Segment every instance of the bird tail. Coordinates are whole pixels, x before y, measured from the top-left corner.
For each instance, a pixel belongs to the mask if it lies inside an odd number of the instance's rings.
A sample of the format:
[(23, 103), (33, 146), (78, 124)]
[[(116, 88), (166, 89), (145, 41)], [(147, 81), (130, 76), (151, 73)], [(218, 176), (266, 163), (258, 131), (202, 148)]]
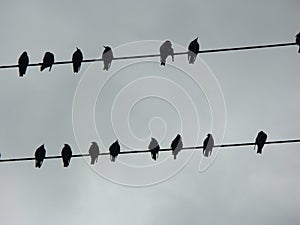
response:
[(73, 65), (73, 71), (74, 73), (78, 73), (79, 68), (77, 66)]
[(42, 71), (46, 68), (44, 64), (42, 64), (40, 70), (41, 71)]
[(257, 150), (257, 154), (262, 154), (262, 147), (258, 147)]
[(69, 165), (69, 164), (68, 160), (64, 160), (63, 163), (64, 167), (68, 167)]
[(152, 159), (156, 161), (157, 158), (155, 153), (154, 155), (153, 153), (152, 158)]
[(300, 47), (299, 45), (298, 53), (300, 53)]
[(91, 158), (91, 165), (94, 165), (96, 160), (96, 158)]
[(23, 76), (25, 73), (24, 74), (22, 70), (19, 66), (19, 77), (23, 77)]
[(49, 72), (50, 72), (52, 68), (52, 64), (49, 68)]
[(115, 157), (113, 156), (109, 157), (111, 158), (111, 162), (115, 162)]

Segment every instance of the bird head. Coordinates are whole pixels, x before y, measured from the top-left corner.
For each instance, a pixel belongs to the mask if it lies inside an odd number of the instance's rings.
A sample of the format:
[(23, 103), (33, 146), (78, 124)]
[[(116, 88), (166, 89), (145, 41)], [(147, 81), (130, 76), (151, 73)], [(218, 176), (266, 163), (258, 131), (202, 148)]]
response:
[(110, 50), (111, 48), (108, 46), (103, 46), (106, 50)]
[(91, 141), (92, 145), (97, 145), (97, 143), (93, 141), (92, 143)]
[(209, 132), (207, 135), (207, 137), (211, 137), (212, 136)]

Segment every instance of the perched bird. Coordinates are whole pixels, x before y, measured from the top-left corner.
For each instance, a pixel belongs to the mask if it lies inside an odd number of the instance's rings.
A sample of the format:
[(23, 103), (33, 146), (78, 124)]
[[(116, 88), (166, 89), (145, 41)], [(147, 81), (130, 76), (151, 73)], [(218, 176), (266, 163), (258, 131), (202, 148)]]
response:
[(149, 151), (150, 149), (152, 159), (155, 160), (157, 159), (159, 154), (160, 148), (160, 147), (156, 139), (155, 138), (151, 138), (151, 141), (148, 147)]
[(50, 52), (46, 52), (43, 58), (43, 62), (41, 66), (40, 71), (42, 71), (46, 68), (49, 67), (49, 71), (51, 71), (52, 66), (54, 63), (54, 54)]
[(29, 63), (29, 59), (28, 55), (26, 51), (24, 51), (19, 58), (18, 62), (19, 72), (19, 76), (22, 77), (26, 74), (26, 71)]
[(177, 135), (174, 140), (173, 140), (171, 144), (172, 153), (174, 156), (174, 158), (175, 160), (177, 155), (183, 147), (182, 137), (178, 134)]
[(168, 40), (164, 42), (160, 47), (160, 57), (161, 65), (165, 66), (167, 57), (170, 56), (172, 57), (172, 61), (174, 61), (174, 49), (172, 47), (172, 43)]
[(262, 154), (262, 150), (267, 139), (267, 134), (265, 133), (266, 132), (260, 131), (257, 136), (255, 142), (254, 149), (254, 151), (257, 144), (257, 154)]
[(44, 144), (42, 145), (36, 149), (35, 154), (35, 167), (37, 168), (41, 168), (42, 165), (46, 155), (46, 151), (44, 145)]
[(296, 44), (299, 46), (298, 53), (300, 53), (300, 31), (296, 36)]
[(91, 157), (91, 165), (94, 165), (95, 163), (96, 161), (97, 163), (98, 157), (100, 153), (99, 147), (96, 142), (92, 142), (92, 144), (89, 149), (89, 153)]
[(190, 43), (188, 47), (188, 58), (189, 64), (194, 64), (195, 61), (198, 53), (199, 53), (200, 46), (198, 42), (198, 37), (191, 42)]
[(75, 48), (78, 49), (74, 52), (72, 56), (73, 70), (74, 73), (78, 73), (80, 71), (82, 60), (83, 62), (83, 55), (80, 49), (79, 48)]
[(70, 161), (72, 157), (72, 152), (71, 148), (68, 144), (64, 144), (64, 146), (61, 152), (62, 159), (63, 161), (63, 165), (64, 167), (68, 167), (70, 163)]
[(118, 142), (118, 141), (117, 139), (114, 143), (113, 142), (109, 148), (110, 156), (111, 161), (114, 162), (115, 162), (116, 157), (117, 157), (120, 152), (120, 146)]
[(104, 50), (102, 54), (102, 57), (104, 65), (103, 71), (104, 70), (108, 71), (109, 67), (110, 68), (113, 58), (113, 53), (111, 48), (107, 46), (103, 46), (104, 48)]
[(207, 134), (207, 136), (203, 142), (203, 155), (206, 157), (210, 156), (212, 153), (212, 152), (214, 145), (214, 140), (212, 135), (211, 134)]

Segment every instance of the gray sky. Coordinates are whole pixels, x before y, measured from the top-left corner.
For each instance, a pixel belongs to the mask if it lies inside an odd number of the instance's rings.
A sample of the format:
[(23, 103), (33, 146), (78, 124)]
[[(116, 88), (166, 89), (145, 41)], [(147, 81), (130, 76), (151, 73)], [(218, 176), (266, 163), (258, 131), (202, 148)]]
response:
[[(34, 169), (34, 162), (4, 163), (0, 164), (1, 192), (0, 216), (2, 224), (75, 224), (186, 224), (284, 224), (295, 225), (299, 223), (300, 195), (300, 157), (297, 143), (266, 147), (262, 156), (257, 156), (251, 147), (226, 149), (220, 153), (211, 167), (203, 173), (198, 173), (200, 155), (196, 153), (184, 168), (169, 180), (149, 187), (134, 188), (113, 183), (94, 173), (84, 159), (73, 159), (69, 168), (64, 170), (61, 160), (46, 160), (41, 170)], [(300, 3), (295, 0), (264, 0), (240, 1), (236, 0), (184, 1), (81, 1), (13, 1), (1, 1), (0, 13), (1, 39), (0, 65), (15, 64), (23, 51), (27, 50), (31, 62), (40, 62), (45, 51), (53, 51), (57, 60), (69, 60), (76, 47), (80, 47), (86, 58), (100, 57), (104, 45), (115, 47), (136, 41), (169, 39), (178, 45), (185, 46), (198, 35), (203, 49), (285, 42), (292, 42), (300, 29)], [(71, 66), (53, 66), (51, 73), (45, 71), (41, 73), (37, 67), (30, 67), (25, 77), (20, 80), (17, 69), (1, 70), (0, 91), (1, 112), (0, 121), (0, 151), (3, 158), (29, 157), (40, 144), (46, 143), (47, 155), (58, 155), (64, 143), (70, 143), (74, 153), (86, 152), (90, 143), (86, 142), (80, 150), (74, 137), (72, 119), (72, 103), (81, 78), (88, 73), (100, 80), (112, 77), (103, 89), (95, 106), (95, 122), (101, 140), (106, 147), (120, 135), (129, 147), (145, 148), (151, 134), (158, 136), (163, 147), (167, 147), (179, 129), (185, 130), (183, 136), (185, 145), (191, 145), (197, 136), (193, 131), (197, 128), (190, 117), (185, 128), (180, 126), (178, 112), (169, 104), (159, 99), (152, 98), (139, 102), (133, 109), (128, 120), (135, 136), (126, 137), (124, 130), (113, 130), (111, 119), (113, 95), (119, 93), (124, 86), (140, 77), (156, 76), (174, 81), (188, 92), (196, 106), (199, 116), (200, 129), (198, 145), (211, 129), (209, 107), (202, 90), (196, 88), (189, 77), (170, 65), (162, 69), (151, 61), (126, 68), (116, 75), (102, 72), (102, 64), (82, 65), (82, 71), (77, 75), (72, 74)], [(260, 129), (267, 132), (270, 140), (300, 138), (299, 104), (300, 88), (300, 58), (295, 47), (282, 48), (202, 55), (202, 59), (213, 72), (223, 91), (227, 111), (224, 143), (252, 141)], [(131, 155), (119, 157), (123, 162), (136, 166), (150, 165), (150, 155)], [(165, 95), (169, 96), (169, 101), (186, 110), (184, 98), (170, 86), (165, 86)], [(124, 175), (118, 170), (119, 164), (111, 165), (107, 158), (101, 158), (95, 168), (99, 171), (109, 171), (120, 176)], [(175, 168), (190, 156), (181, 152), (177, 163), (166, 153), (160, 156), (160, 161), (167, 160), (166, 167), (173, 163)], [(91, 141), (98, 138), (86, 130), (81, 130), (83, 137)], [(156, 116), (161, 117), (167, 126), (165, 133), (162, 121), (148, 122)], [(126, 175), (125, 179), (136, 181), (137, 177), (134, 173)], [(120, 110), (112, 121), (114, 123), (123, 118)], [(174, 67), (187, 58), (175, 57)], [(195, 65), (190, 67), (194, 74), (202, 74)], [(146, 90), (141, 87), (135, 94), (140, 95)], [(122, 63), (113, 62), (112, 67), (121, 67)], [(159, 45), (151, 51), (146, 53), (158, 52)], [(213, 87), (206, 87), (207, 91), (213, 91)], [(199, 58), (196, 63), (204, 65)], [(135, 49), (138, 53), (144, 49)], [(146, 174), (153, 177), (158, 174)], [(189, 108), (191, 115), (194, 109)], [(134, 54), (134, 48), (129, 53)]]

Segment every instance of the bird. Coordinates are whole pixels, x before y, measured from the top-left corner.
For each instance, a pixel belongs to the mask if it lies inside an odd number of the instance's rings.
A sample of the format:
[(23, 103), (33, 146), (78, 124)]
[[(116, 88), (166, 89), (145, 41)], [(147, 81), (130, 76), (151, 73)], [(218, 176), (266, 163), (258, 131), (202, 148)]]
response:
[(197, 38), (190, 42), (189, 46), (188, 47), (188, 58), (189, 64), (194, 64), (195, 61), (198, 53), (199, 53), (200, 46), (198, 42), (198, 36)]
[(70, 161), (72, 157), (72, 152), (71, 148), (68, 144), (64, 144), (64, 146), (61, 152), (62, 159), (63, 161), (63, 165), (64, 167), (68, 167), (70, 163)]
[(120, 152), (120, 146), (118, 142), (118, 141), (117, 139), (114, 143), (113, 142), (109, 148), (110, 156), (111, 161), (114, 162), (115, 162), (116, 157), (117, 157)]
[(108, 71), (111, 65), (113, 58), (113, 54), (112, 49), (108, 46), (103, 46), (104, 48), (104, 50), (102, 54), (102, 57), (104, 65), (103, 70), (104, 70)]
[(161, 45), (159, 51), (160, 49), (160, 57), (161, 65), (164, 66), (165, 66), (167, 57), (170, 56), (172, 57), (172, 61), (174, 62), (174, 49), (172, 47), (172, 43), (168, 40), (166, 41)]
[(54, 63), (54, 54), (50, 52), (46, 52), (43, 58), (43, 62), (41, 66), (40, 71), (42, 71), (46, 68), (49, 67), (49, 71), (51, 71), (52, 66)]
[(91, 145), (89, 149), (89, 153), (91, 157), (91, 163), (89, 164), (93, 165), (98, 161), (98, 157), (100, 153), (99, 147), (97, 143), (95, 142), (91, 142), (92, 145)]
[(262, 154), (262, 150), (267, 139), (267, 134), (265, 132), (261, 131), (257, 134), (257, 136), (255, 142), (254, 149), (254, 151), (257, 144), (257, 154)]
[(212, 152), (214, 145), (214, 140), (212, 134), (209, 133), (203, 142), (203, 155), (206, 157), (210, 156), (212, 153)]
[(74, 73), (78, 73), (80, 71), (82, 60), (83, 62), (83, 55), (80, 49), (77, 47), (75, 52), (74, 52), (72, 56), (73, 70)]
[(182, 136), (181, 138), (180, 134), (177, 134), (177, 135), (173, 141), (172, 141), (171, 145), (172, 153), (174, 156), (174, 160), (175, 160), (177, 155), (183, 147)]
[(296, 36), (296, 44), (299, 46), (298, 53), (300, 53), (300, 31)]
[(26, 51), (24, 51), (19, 58), (18, 62), (19, 72), (19, 76), (22, 77), (26, 74), (26, 71), (29, 63), (29, 59), (28, 55)]
[(149, 151), (150, 149), (152, 159), (155, 160), (157, 159), (159, 154), (160, 148), (160, 147), (157, 140), (155, 138), (151, 138), (151, 141), (148, 147)]
[(42, 165), (46, 155), (46, 150), (43, 143), (42, 145), (41, 145), (41, 146), (36, 149), (35, 154), (35, 167), (37, 168), (41, 168)]

